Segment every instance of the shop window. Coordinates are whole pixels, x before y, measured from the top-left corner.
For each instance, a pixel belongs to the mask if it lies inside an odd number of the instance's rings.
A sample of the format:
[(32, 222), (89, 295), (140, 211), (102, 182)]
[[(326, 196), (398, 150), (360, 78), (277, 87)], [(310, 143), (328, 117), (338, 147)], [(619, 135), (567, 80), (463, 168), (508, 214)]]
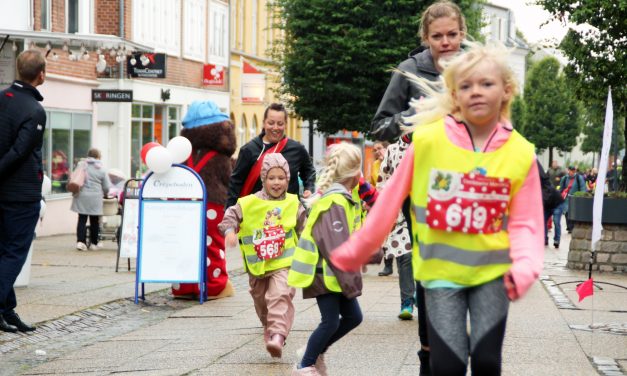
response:
[(166, 106), (136, 103), (132, 105), (131, 115), (131, 176), (140, 177), (147, 169), (140, 159), (141, 148), (148, 142), (157, 142), (165, 146), (170, 139), (178, 135), (181, 127), (180, 112), (180, 107), (176, 106)]
[(168, 140), (169, 140), (179, 135), (181, 125), (180, 114), (180, 107), (169, 106), (167, 109), (168, 113)]
[(81, 158), (85, 158), (91, 145), (91, 126), (92, 118), (91, 114), (50, 111), (51, 112), (47, 112), (48, 122), (43, 142), (42, 155), (44, 173), (49, 176), (52, 182), (52, 194), (61, 194), (66, 193), (66, 186), (71, 172)]

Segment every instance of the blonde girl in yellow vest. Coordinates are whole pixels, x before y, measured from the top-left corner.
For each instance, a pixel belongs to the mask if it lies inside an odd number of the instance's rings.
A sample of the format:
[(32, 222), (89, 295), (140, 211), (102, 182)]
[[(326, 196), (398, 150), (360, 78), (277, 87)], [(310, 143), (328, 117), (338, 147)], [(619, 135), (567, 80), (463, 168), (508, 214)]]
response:
[[(470, 360), (472, 375), (499, 375), (501, 371), (501, 358), (509, 301), (521, 298), (538, 277), (543, 265), (543, 214), (539, 176), (533, 146), (516, 131), (509, 122), (509, 108), (517, 87), (514, 76), (507, 63), (507, 52), (503, 46), (487, 46), (470, 42), (466, 52), (445, 62), (440, 84), (435, 85), (417, 77), (409, 77), (429, 94), (424, 100), (411, 102), (417, 114), (406, 120), (415, 125), (404, 131), (413, 132), (412, 143), (388, 184), (395, 188), (383, 191), (378, 200), (386, 205), (375, 205), (362, 228), (334, 252), (331, 262), (344, 270), (357, 270), (382, 243), (395, 221), (397, 212), (409, 194), (411, 202), (413, 249), (412, 257), (414, 276), (425, 287), (428, 335), (431, 349), (431, 375), (465, 375)], [(467, 315), (470, 319), (470, 333), (467, 332)]]
[(312, 200), (311, 211), (296, 250), (288, 277), (288, 282), (291, 286), (303, 288), (303, 299), (315, 298), (321, 314), (321, 322), (309, 338), (303, 355), (292, 371), (292, 375), (326, 375), (326, 367), (324, 361), (324, 354), (330, 346), (360, 324), (362, 320), (362, 313), (356, 298), (361, 295), (362, 281), (360, 272), (344, 272), (338, 269), (329, 260), (336, 247), (344, 242), (361, 223), (361, 204), (354, 199), (352, 192), (359, 182), (361, 174), (361, 150), (352, 144), (342, 143), (330, 146), (325, 159), (325, 169), (318, 182), (318, 192)]
[(225, 243), (227, 247), (235, 247), (239, 241), (249, 278), (250, 292), (254, 302), (256, 312), (263, 326), (266, 349), (272, 357), (281, 357), (284, 344), (294, 322), (294, 307), (292, 301), (296, 290), (288, 286), (287, 281), (288, 269), (291, 263), (298, 237), (305, 224), (306, 214), (296, 195), (286, 193), (290, 177), (289, 164), (280, 153), (272, 153), (265, 156), (260, 173), (263, 189), (256, 193), (238, 199), (237, 204), (228, 208), (218, 229), (225, 234)]

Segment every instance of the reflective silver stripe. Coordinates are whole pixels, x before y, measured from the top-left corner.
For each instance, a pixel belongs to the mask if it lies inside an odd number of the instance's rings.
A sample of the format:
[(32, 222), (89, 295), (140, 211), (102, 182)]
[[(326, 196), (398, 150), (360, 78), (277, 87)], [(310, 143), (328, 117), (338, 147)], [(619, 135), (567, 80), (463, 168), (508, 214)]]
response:
[[(412, 207), (416, 218), (416, 222), (419, 223), (426, 224), (426, 208), (417, 206), (412, 204)], [(507, 231), (508, 221), (508, 217), (506, 214), (503, 219), (502, 226), (502, 231)]]
[[(253, 236), (246, 236), (240, 239), (240, 244), (247, 245), (253, 244)], [(284, 235), (287, 240), (293, 236), (293, 230)]]
[(291, 270), (307, 275), (313, 275), (315, 271), (315, 269), (313, 265), (304, 263), (296, 260), (292, 260)]
[(300, 238), (298, 242), (298, 247), (304, 250), (312, 252), (317, 252), (317, 249), (315, 245), (312, 241), (309, 240), (304, 238)]
[(470, 251), (443, 244), (426, 244), (419, 242), (420, 255), (423, 260), (436, 259), (454, 262), (458, 264), (470, 266), (480, 266), (498, 264), (507, 264), (512, 262), (509, 256), (509, 249), (505, 249), (486, 251)]
[[(260, 259), (256, 254), (254, 255), (250, 255), (246, 256), (246, 258), (247, 264), (251, 265), (257, 263), (265, 261), (265, 260)], [(281, 256), (270, 260), (278, 260), (293, 256), (295, 251), (295, 248), (290, 248), (285, 250)]]
[(330, 266), (327, 265), (325, 269), (325, 276), (331, 277), (335, 277), (335, 275), (333, 271)]

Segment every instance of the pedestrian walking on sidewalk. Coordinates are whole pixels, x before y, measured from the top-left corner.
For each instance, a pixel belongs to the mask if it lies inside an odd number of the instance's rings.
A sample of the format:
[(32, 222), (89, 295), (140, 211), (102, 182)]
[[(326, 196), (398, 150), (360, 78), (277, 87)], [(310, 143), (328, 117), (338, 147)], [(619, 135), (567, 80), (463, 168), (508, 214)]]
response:
[(77, 240), (76, 249), (80, 251), (87, 251), (87, 236), (86, 225), (88, 218), (90, 225), (90, 250), (96, 250), (101, 249), (103, 245), (99, 244), (100, 218), (103, 214), (103, 199), (107, 194), (111, 185), (109, 177), (101, 161), (101, 152), (95, 148), (90, 148), (87, 154), (87, 158), (79, 162), (80, 168), (84, 168), (85, 177), (84, 182), (78, 193), (74, 194), (72, 199), (71, 210), (78, 214), (77, 231)]
[[(414, 107), (410, 106), (410, 101), (419, 99), (427, 95), (420, 87), (412, 83), (402, 72), (407, 72), (427, 80), (437, 81), (443, 69), (441, 62), (445, 61), (459, 52), (467, 30), (465, 18), (456, 4), (447, 0), (438, 0), (427, 8), (421, 15), (420, 28), (420, 34), (422, 45), (410, 52), (408, 58), (399, 64), (388, 85), (371, 124), (371, 132), (378, 140), (394, 141), (401, 136), (401, 126), (406, 125), (404, 118), (415, 113)], [(429, 364), (429, 344), (427, 331), (424, 289), (420, 283), (416, 283), (416, 301), (418, 317), (418, 329), (421, 347), (418, 353), (420, 361), (420, 376), (426, 376), (430, 375)], [(410, 214), (410, 202), (407, 198), (403, 205), (402, 211), (407, 223), (409, 233), (412, 233)], [(406, 135), (408, 143), (412, 139)]]
[(304, 227), (306, 219), (306, 211), (295, 194), (286, 193), (290, 176), (289, 164), (280, 153), (272, 153), (265, 156), (260, 173), (263, 189), (256, 193), (238, 199), (237, 203), (227, 209), (223, 220), (219, 225), (219, 230), (225, 235), (226, 247), (235, 248), (239, 238), (249, 279), (250, 293), (253, 299), (256, 312), (263, 326), (266, 348), (272, 357), (281, 357), (284, 344), (293, 324), (295, 310), (292, 301), (296, 290), (287, 284), (288, 269), (291, 264), (298, 237)]
[(47, 115), (40, 103), (43, 99), (36, 87), (44, 83), (46, 71), (46, 60), (39, 50), (26, 50), (19, 54), (17, 61), (17, 69), (18, 79), (8, 88), (0, 92), (0, 330), (7, 332), (26, 332), (35, 330), (35, 327), (22, 321), (16, 312), (17, 302), (13, 286), (27, 258), (41, 208), (43, 175), (42, 154), (42, 147)]
[(360, 203), (354, 200), (352, 192), (358, 184), (361, 176), (361, 151), (355, 146), (346, 142), (329, 146), (325, 160), (324, 171), (318, 183), (321, 196), (317, 193), (312, 200), (311, 211), (304, 230), (298, 244), (288, 276), (288, 282), (291, 286), (303, 288), (303, 299), (315, 298), (321, 314), (321, 322), (309, 338), (303, 355), (292, 371), (292, 375), (326, 375), (324, 356), (329, 347), (359, 325), (363, 317), (357, 298), (361, 295), (362, 279), (360, 272), (343, 272), (336, 268), (330, 260), (335, 248), (346, 240), (361, 220)]
[[(507, 62), (507, 51), (504, 46), (486, 46), (470, 42), (467, 52), (450, 60), (443, 72), (442, 90), (434, 90), (423, 78), (411, 78), (430, 94), (421, 101), (415, 101), (416, 115), (408, 120), (415, 125), (404, 130), (413, 133), (412, 143), (388, 184), (396, 188), (384, 190), (380, 199), (386, 206), (374, 206), (363, 227), (332, 253), (331, 260), (338, 268), (349, 271), (358, 269), (385, 239), (405, 198), (409, 193), (412, 206), (412, 236), (420, 241), (413, 244), (413, 275), (425, 288), (432, 375), (465, 375), (470, 360), (472, 375), (499, 375), (501, 371), (502, 348), (509, 303), (523, 296), (538, 277), (543, 265), (543, 220), (540, 184), (534, 146), (513, 129), (509, 121), (511, 101), (516, 92), (516, 79)], [(467, 330), (467, 316), (470, 320), (470, 334)]]

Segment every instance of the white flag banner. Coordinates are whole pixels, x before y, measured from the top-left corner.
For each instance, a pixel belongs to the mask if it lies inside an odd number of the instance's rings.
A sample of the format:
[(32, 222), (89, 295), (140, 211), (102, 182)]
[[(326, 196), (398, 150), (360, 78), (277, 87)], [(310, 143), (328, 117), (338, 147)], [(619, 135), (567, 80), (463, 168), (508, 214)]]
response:
[(603, 136), (603, 141), (601, 155), (594, 195), (592, 225), (591, 248), (594, 253), (596, 243), (601, 239), (602, 223), (603, 197), (605, 188), (605, 181), (607, 173), (608, 158), (611, 142), (613, 123), (613, 112), (611, 92), (611, 87), (608, 91), (608, 95)]

